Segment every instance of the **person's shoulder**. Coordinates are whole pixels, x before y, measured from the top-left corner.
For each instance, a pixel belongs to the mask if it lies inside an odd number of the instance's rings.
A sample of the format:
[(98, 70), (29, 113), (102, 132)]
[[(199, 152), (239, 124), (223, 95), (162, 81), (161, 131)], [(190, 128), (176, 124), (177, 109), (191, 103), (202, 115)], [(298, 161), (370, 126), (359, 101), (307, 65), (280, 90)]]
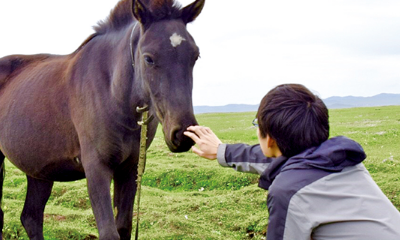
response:
[(291, 169), (286, 171), (282, 171), (276, 178), (270, 188), (270, 194), (276, 197), (284, 197), (285, 199), (290, 198), (303, 188), (328, 175), (330, 173), (319, 170), (310, 168), (312, 169)]

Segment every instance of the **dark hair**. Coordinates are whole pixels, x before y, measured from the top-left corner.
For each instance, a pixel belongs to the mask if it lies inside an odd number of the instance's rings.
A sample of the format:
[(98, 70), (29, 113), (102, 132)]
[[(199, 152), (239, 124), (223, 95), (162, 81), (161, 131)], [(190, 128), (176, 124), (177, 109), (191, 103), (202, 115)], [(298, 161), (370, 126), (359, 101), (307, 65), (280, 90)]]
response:
[(315, 95), (302, 85), (298, 84), (284, 84), (276, 87), (267, 93), (261, 102), (257, 114), (257, 118), (259, 126), (260, 136), (264, 138), (268, 135), (275, 140), (280, 150), (284, 156), (289, 157), (296, 155), (313, 146), (318, 146), (323, 142), (327, 140), (329, 136), (329, 118), (328, 109), (320, 98)]

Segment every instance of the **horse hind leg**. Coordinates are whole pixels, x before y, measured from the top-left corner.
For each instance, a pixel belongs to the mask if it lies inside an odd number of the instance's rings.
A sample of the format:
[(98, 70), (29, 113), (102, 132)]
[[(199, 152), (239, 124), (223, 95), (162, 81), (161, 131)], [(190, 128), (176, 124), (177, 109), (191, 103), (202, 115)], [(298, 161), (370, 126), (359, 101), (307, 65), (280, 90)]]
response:
[(3, 239), (2, 231), (4, 223), (4, 213), (2, 209), (3, 191), (3, 185), (5, 174), (5, 165), (4, 161), (5, 157), (1, 151), (0, 153), (0, 188), (1, 186), (0, 193), (0, 230), (0, 239)]
[(23, 210), (21, 217), (21, 221), (28, 235), (31, 240), (43, 240), (43, 218), (45, 206), (50, 196), (53, 185), (54, 182), (37, 179), (27, 176), (28, 184), (27, 193)]

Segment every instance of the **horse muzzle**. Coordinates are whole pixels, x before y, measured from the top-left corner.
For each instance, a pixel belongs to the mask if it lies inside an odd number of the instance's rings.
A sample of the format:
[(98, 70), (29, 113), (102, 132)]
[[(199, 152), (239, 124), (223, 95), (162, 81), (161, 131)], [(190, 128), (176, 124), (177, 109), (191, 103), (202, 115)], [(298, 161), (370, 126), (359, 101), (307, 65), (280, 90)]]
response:
[(192, 124), (187, 124), (169, 129), (169, 131), (165, 131), (165, 127), (164, 130), (165, 141), (167, 145), (171, 152), (185, 152), (191, 149), (191, 147), (195, 144), (193, 140), (183, 134), (185, 130), (186, 131), (187, 127), (198, 124), (195, 120)]

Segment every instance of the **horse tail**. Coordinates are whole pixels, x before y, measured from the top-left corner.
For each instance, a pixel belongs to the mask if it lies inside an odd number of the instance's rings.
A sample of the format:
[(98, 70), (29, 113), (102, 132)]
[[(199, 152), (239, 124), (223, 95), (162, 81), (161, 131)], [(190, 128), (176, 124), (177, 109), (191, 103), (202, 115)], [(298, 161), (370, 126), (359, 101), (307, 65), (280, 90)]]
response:
[(2, 85), (3, 86), (6, 80), (7, 79), (11, 72), (11, 64), (9, 58), (10, 57), (5, 57), (0, 59), (0, 89)]
[[(5, 177), (5, 162), (3, 157), (3, 160), (0, 160), (2, 162), (0, 168), (1, 168), (0, 171), (0, 184), (1, 188), (2, 188)], [(0, 193), (0, 195), (2, 198), (2, 193)], [(1, 198), (0, 199), (1, 202)]]
[(0, 170), (0, 206), (1, 206), (3, 198), (3, 185), (5, 177), (5, 171), (6, 173), (5, 166), (5, 157), (0, 151), (0, 163), (1, 161)]
[[(5, 157), (3, 153), (1, 151), (0, 154), (0, 160), (1, 164), (0, 169), (0, 206), (0, 225), (1, 229), (3, 229), (4, 223), (4, 213), (2, 208), (3, 206), (3, 185), (5, 177)], [(0, 229), (0, 239), (2, 239), (2, 232)]]
[(3, 87), (9, 78), (10, 75), (17, 69), (24, 65), (23, 62), (24, 62), (22, 57), (17, 55), (9, 55), (11, 56), (7, 56), (0, 59), (0, 89)]

